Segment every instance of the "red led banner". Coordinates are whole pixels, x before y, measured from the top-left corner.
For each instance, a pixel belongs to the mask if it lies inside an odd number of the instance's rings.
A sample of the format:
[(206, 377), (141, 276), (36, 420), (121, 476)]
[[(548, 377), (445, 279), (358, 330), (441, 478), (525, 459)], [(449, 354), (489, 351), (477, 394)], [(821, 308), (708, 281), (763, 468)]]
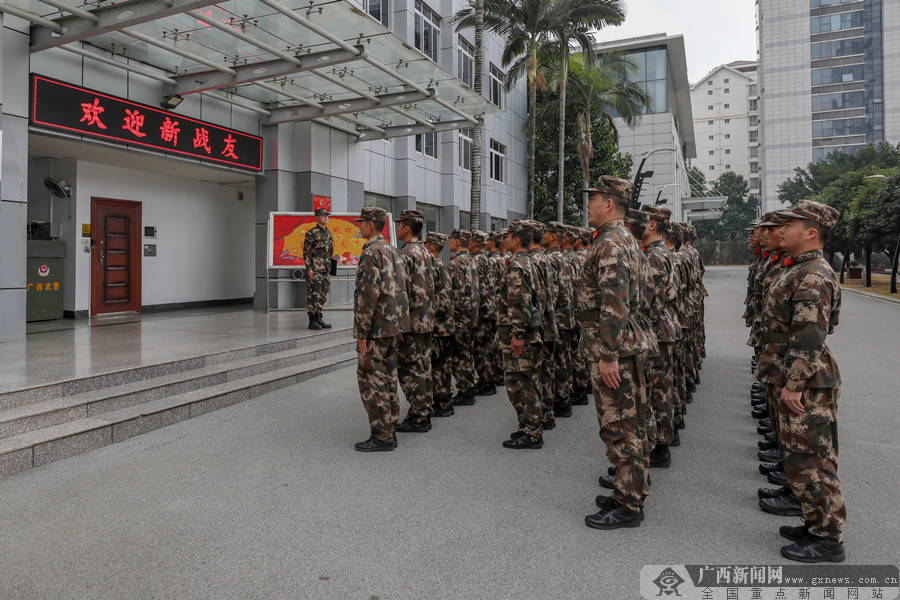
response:
[(129, 145), (133, 144), (257, 171), (261, 170), (262, 138), (100, 92), (37, 75), (32, 75), (31, 98), (31, 122), (36, 125), (118, 142)]

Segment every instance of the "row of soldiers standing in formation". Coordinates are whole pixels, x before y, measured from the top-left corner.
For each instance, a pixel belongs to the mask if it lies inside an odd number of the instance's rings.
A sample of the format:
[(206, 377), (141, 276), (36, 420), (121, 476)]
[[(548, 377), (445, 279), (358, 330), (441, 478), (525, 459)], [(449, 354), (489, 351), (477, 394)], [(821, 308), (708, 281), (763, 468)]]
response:
[[(420, 211), (404, 210), (397, 220), (398, 251), (381, 237), (387, 213), (378, 207), (365, 207), (357, 220), (365, 243), (357, 271), (354, 307), (354, 333), (359, 349), (358, 379), (361, 396), (369, 417), (371, 437), (355, 445), (358, 451), (390, 451), (397, 447), (396, 432), (427, 433), (432, 427), (432, 418), (453, 416), (455, 407), (475, 404), (476, 396), (493, 395), (503, 385), (518, 416), (518, 427), (502, 445), (512, 449), (541, 449), (544, 431), (555, 428), (557, 418), (572, 416), (572, 405), (587, 404), (587, 393), (593, 393), (602, 434), (612, 466), (599, 482), (614, 492), (596, 499), (600, 511), (585, 518), (589, 526), (602, 529), (638, 526), (643, 518), (643, 503), (649, 492), (649, 468), (670, 466), (670, 447), (678, 444), (705, 354), (703, 264), (693, 242), (697, 234), (691, 226), (671, 222), (668, 208), (646, 205), (642, 211), (628, 209), (633, 187), (627, 180), (605, 176), (589, 191), (589, 229), (529, 220), (513, 221), (507, 230), (488, 233), (455, 229), (449, 236), (431, 231), (422, 242), (423, 216)], [(403, 421), (399, 421), (398, 381), (411, 407)], [(440, 257), (447, 244), (451, 259), (446, 265)], [(456, 379), (457, 395), (451, 396), (451, 379)]]
[(781, 547), (783, 557), (802, 562), (842, 562), (845, 558), (841, 528), (847, 516), (837, 472), (837, 407), (841, 381), (838, 368), (825, 341), (838, 324), (841, 300), (840, 287), (830, 265), (821, 251), (840, 214), (835, 208), (805, 199), (789, 210), (769, 212), (749, 229), (748, 246), (755, 251), (749, 270), (744, 320), (750, 331), (748, 345), (755, 349), (751, 364), (755, 379), (751, 389), (752, 416), (758, 419), (760, 472), (778, 487), (758, 489), (760, 509), (772, 514), (803, 517), (803, 526), (781, 526), (779, 534), (794, 543)]

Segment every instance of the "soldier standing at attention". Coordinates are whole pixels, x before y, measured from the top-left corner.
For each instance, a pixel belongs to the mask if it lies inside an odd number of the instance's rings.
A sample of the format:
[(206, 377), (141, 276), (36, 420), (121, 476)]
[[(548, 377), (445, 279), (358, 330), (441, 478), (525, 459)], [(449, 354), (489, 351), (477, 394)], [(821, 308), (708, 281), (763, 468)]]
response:
[(357, 220), (361, 236), (366, 239), (357, 269), (354, 299), (354, 320), (353, 335), (357, 342), (358, 354), (357, 375), (361, 398), (369, 418), (371, 434), (368, 440), (355, 444), (356, 451), (364, 452), (391, 451), (397, 447), (395, 429), (399, 414), (399, 403), (397, 389), (398, 338), (401, 333), (410, 329), (409, 306), (406, 289), (406, 278), (402, 260), (397, 250), (383, 239), (382, 234), (387, 218), (385, 210), (377, 207), (365, 207)]
[(510, 226), (507, 238), (507, 248), (514, 253), (508, 264), (501, 286), (498, 305), (498, 333), (503, 354), (507, 393), (518, 417), (518, 428), (502, 446), (511, 449), (538, 449), (543, 446), (542, 431), (542, 403), (539, 395), (538, 366), (542, 343), (541, 325), (543, 313), (536, 287), (536, 271), (531, 262), (531, 253), (526, 250), (533, 241), (533, 228), (530, 221), (514, 221)]
[(614, 489), (610, 497), (598, 496), (595, 500), (601, 511), (584, 518), (588, 526), (600, 529), (640, 526), (643, 499), (647, 494), (647, 472), (645, 468), (639, 413), (645, 394), (643, 372), (648, 343), (638, 321), (646, 281), (642, 281), (640, 247), (624, 226), (623, 221), (634, 187), (627, 180), (603, 175), (596, 187), (585, 190), (590, 193), (588, 208), (590, 223), (597, 228), (596, 237), (585, 261), (582, 288), (579, 295), (579, 314), (582, 325), (582, 340), (590, 365), (601, 436), (606, 445), (606, 454), (616, 471), (613, 481)]
[[(496, 296), (499, 295), (500, 286), (506, 270), (506, 259), (500, 249), (504, 242), (505, 233), (491, 231), (488, 237), (486, 248), (495, 283)], [(495, 321), (494, 334), (491, 344), (490, 358), (491, 370), (491, 377), (490, 381), (494, 388), (505, 385), (502, 353), (499, 346), (499, 342)]]
[(496, 292), (497, 284), (492, 265), (485, 247), (488, 241), (486, 232), (475, 230), (472, 234), (468, 249), (476, 268), (479, 285), (479, 292), (480, 302), (478, 323), (474, 335), (473, 350), (476, 370), (478, 375), (478, 383), (473, 392), (476, 396), (487, 396), (496, 394), (496, 387), (493, 381), (494, 376), (492, 364), (494, 347), (493, 341), (496, 334)]
[(406, 289), (409, 302), (410, 330), (401, 332), (399, 347), (398, 374), (400, 386), (410, 406), (406, 419), (396, 427), (397, 432), (414, 433), (425, 433), (431, 429), (430, 413), (433, 409), (433, 401), (428, 385), (431, 380), (431, 342), (435, 313), (433, 256), (419, 239), (424, 222), (424, 214), (417, 210), (403, 210), (397, 220), (398, 225), (397, 236), (403, 243), (401, 251), (406, 277)]
[(554, 346), (553, 371), (555, 377), (553, 411), (555, 417), (570, 417), (572, 413), (570, 401), (573, 391), (573, 369), (570, 357), (570, 348), (575, 322), (574, 277), (570, 263), (563, 254), (561, 246), (568, 234), (566, 225), (552, 220), (545, 231), (542, 242), (555, 274), (557, 283), (557, 291), (555, 299), (558, 334), (558, 340)]
[(451, 257), (448, 268), (453, 289), (455, 312), (455, 331), (451, 341), (452, 368), (458, 391), (453, 399), (456, 406), (469, 406), (475, 403), (474, 389), (476, 384), (475, 378), (476, 374), (473, 355), (473, 334), (477, 326), (480, 302), (476, 268), (472, 259), (466, 250), (472, 234), (467, 230), (455, 229), (450, 233), (449, 246)]
[(332, 326), (323, 321), (322, 308), (326, 302), (330, 287), (330, 272), (334, 246), (333, 234), (327, 229), (330, 214), (326, 208), (320, 208), (315, 211), (316, 225), (305, 234), (303, 248), (303, 259), (307, 269), (307, 305), (306, 309), (309, 317), (309, 324), (308, 328), (314, 330), (328, 329)]
[(448, 417), (454, 414), (451, 396), (451, 338), (455, 330), (453, 292), (449, 272), (440, 255), (446, 243), (447, 235), (436, 232), (429, 232), (425, 246), (431, 253), (434, 258), (434, 274), (436, 311), (432, 336), (432, 346), (431, 365), (432, 369), (434, 417)]
[(554, 345), (558, 339), (558, 331), (555, 308), (557, 289), (556, 277), (549, 259), (543, 250), (541, 244), (545, 230), (545, 224), (531, 219), (528, 223), (533, 232), (533, 239), (528, 248), (531, 261), (535, 268), (537, 276), (536, 286), (543, 311), (541, 355), (537, 365), (542, 406), (543, 430), (550, 430), (556, 427), (552, 406), (555, 400)]
[(569, 401), (570, 405), (588, 405), (587, 393), (589, 386), (589, 376), (585, 360), (580, 348), (581, 336), (579, 322), (577, 318), (577, 303), (578, 293), (581, 283), (581, 276), (583, 265), (583, 257), (578, 251), (581, 247), (580, 237), (582, 228), (566, 225), (567, 235), (562, 245), (563, 255), (567, 261), (572, 275), (573, 313), (573, 328), (570, 333), (569, 348), (569, 362), (572, 368), (571, 393)]
[(792, 256), (783, 261), (784, 271), (772, 283), (765, 300), (763, 322), (766, 343), (757, 368), (758, 377), (767, 386), (774, 386), (774, 396), (779, 399), (777, 411), (779, 438), (787, 480), (802, 505), (804, 525), (798, 527), (782, 526), (779, 534), (795, 543), (781, 547), (781, 554), (788, 559), (808, 563), (845, 561), (841, 528), (847, 516), (837, 472), (838, 461), (837, 411), (841, 380), (837, 365), (825, 341), (838, 324), (841, 301), (840, 287), (830, 266), (823, 256), (822, 249), (840, 214), (836, 209), (813, 201), (801, 200), (794, 208), (776, 213), (789, 221), (780, 230), (781, 246)]

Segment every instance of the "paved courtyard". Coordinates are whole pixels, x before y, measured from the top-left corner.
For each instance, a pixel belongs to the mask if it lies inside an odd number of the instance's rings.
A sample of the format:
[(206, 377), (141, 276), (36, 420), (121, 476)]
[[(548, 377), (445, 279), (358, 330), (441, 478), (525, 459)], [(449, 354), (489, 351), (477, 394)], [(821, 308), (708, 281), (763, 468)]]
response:
[[(515, 428), (514, 413), (504, 393), (479, 400), (449, 419), (436, 419), (432, 433), (401, 435), (397, 452), (370, 455), (354, 452), (351, 445), (369, 435), (352, 367), (123, 442), (0, 480), (0, 599), (111, 598), (320, 599), (637, 598), (639, 569), (646, 564), (780, 564), (778, 526), (800, 521), (766, 514), (757, 508), (756, 488), (767, 483), (757, 471), (755, 421), (749, 416), (750, 354), (741, 317), (746, 269), (720, 266), (707, 271), (707, 361), (671, 469), (655, 470), (644, 523), (638, 528), (605, 532), (586, 528), (582, 518), (594, 510), (598, 476), (607, 466), (593, 406), (575, 407), (575, 414), (546, 435), (543, 450), (512, 452), (499, 446)], [(840, 472), (849, 513), (845, 533), (849, 564), (896, 564), (900, 533), (896, 510), (900, 423), (897, 351), (900, 340), (900, 305), (846, 293), (838, 332), (830, 341), (845, 383), (840, 406)]]

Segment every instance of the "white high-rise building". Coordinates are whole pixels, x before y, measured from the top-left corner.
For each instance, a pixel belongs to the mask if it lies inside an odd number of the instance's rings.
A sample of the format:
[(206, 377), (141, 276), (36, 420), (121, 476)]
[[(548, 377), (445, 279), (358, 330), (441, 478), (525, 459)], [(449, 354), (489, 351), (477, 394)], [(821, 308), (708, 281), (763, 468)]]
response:
[(718, 66), (690, 87), (697, 152), (697, 157), (691, 160), (691, 164), (699, 169), (708, 181), (718, 179), (723, 173), (730, 171), (743, 176), (748, 182), (751, 194), (759, 194), (760, 146), (759, 134), (758, 87), (756, 76), (756, 62), (739, 61)]

